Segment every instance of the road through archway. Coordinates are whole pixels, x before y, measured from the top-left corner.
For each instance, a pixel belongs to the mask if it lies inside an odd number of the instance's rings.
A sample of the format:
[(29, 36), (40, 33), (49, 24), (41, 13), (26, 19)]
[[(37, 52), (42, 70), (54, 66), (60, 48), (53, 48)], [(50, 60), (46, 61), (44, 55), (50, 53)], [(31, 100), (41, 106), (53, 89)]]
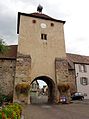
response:
[[(46, 96), (44, 96), (47, 101), (46, 101), (46, 103), (53, 103), (54, 102), (54, 96), (55, 96), (55, 85), (52, 79), (47, 76), (40, 76), (35, 78), (36, 78), (31, 82), (31, 85), (33, 82), (36, 82), (37, 80), (41, 80), (44, 81), (47, 85), (48, 86), (48, 94), (46, 99)], [(31, 104), (33, 101), (31, 100)], [(43, 102), (41, 101), (41, 102)], [(44, 102), (45, 102), (45, 101)]]

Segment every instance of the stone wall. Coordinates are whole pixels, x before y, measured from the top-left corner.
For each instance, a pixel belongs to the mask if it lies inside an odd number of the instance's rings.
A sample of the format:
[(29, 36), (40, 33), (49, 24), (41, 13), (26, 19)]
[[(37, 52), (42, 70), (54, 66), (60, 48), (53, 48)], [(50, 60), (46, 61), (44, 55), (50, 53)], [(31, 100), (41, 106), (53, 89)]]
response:
[(75, 71), (76, 70), (72, 69), (67, 71), (69, 71), (69, 78), (68, 79), (70, 84), (70, 88), (71, 94), (72, 94), (77, 91), (75, 77), (76, 79), (75, 75)]
[(8, 94), (12, 95), (13, 93), (13, 88), (14, 80), (15, 72), (15, 68), (16, 60), (14, 59), (0, 59), (0, 93), (5, 94), (3, 95), (8, 95)]
[(68, 63), (66, 59), (58, 58), (56, 58), (55, 61), (55, 65), (56, 75), (56, 79), (58, 85), (60, 82), (68, 82)]
[(30, 81), (30, 76), (31, 64), (31, 60), (30, 56), (26, 55), (23, 55), (18, 53), (16, 63), (16, 71), (15, 80), (15, 84), (22, 82), (25, 82)]
[[(30, 86), (31, 79), (30, 75), (31, 71), (31, 57), (29, 55), (25, 55), (21, 54), (18, 53), (17, 55), (16, 68), (15, 80), (14, 91), (14, 101), (18, 100), (21, 101), (26, 101), (27, 104), (28, 99), (27, 98), (29, 97), (25, 97), (23, 96), (21, 95), (23, 94), (19, 95), (19, 99), (18, 97), (15, 90), (15, 86), (20, 83), (24, 82), (28, 82)], [(23, 99), (21, 98), (23, 97)]]
[(68, 69), (68, 63), (66, 59), (57, 58), (56, 61), (56, 80), (57, 78), (56, 82), (57, 80), (57, 85), (61, 84), (59, 83), (67, 82), (70, 86), (70, 92), (71, 94), (75, 92), (76, 92), (76, 88), (75, 77), (75, 70), (73, 69)]
[[(68, 63), (66, 59), (62, 58), (56, 58), (55, 61), (55, 67), (56, 79), (56, 83), (58, 87), (61, 86), (59, 85), (63, 85), (68, 82)], [(60, 102), (60, 96), (66, 96), (68, 103), (70, 100), (70, 92), (69, 91), (65, 91), (65, 92), (59, 90), (59, 98), (58, 96)], [(58, 89), (59, 89), (59, 88), (58, 88)]]

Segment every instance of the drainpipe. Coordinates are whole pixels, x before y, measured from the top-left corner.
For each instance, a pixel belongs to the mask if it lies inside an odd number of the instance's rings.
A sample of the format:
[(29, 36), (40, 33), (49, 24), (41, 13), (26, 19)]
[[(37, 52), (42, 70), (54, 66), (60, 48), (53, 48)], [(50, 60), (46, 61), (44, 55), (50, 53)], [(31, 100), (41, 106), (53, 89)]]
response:
[[(74, 66), (75, 74), (75, 79), (76, 91), (77, 89), (77, 82), (76, 81), (79, 74), (77, 73), (75, 68), (75, 64), (74, 62)], [(77, 75), (76, 76), (76, 74), (77, 74)]]

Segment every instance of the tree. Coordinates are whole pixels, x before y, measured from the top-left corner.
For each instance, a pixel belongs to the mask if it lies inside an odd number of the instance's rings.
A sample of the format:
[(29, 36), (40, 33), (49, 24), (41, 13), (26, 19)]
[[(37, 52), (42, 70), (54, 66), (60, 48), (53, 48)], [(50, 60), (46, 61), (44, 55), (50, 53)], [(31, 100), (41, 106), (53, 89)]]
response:
[(2, 54), (7, 51), (7, 48), (5, 42), (4, 43), (3, 39), (0, 38), (0, 54)]

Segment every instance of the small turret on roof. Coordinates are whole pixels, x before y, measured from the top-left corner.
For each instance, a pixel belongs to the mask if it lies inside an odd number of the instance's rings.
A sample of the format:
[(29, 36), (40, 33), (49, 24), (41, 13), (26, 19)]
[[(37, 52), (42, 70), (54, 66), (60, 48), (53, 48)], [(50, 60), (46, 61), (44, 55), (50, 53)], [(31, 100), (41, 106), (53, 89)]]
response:
[(37, 10), (39, 13), (43, 13), (42, 12), (43, 7), (39, 4), (38, 8), (37, 6)]

